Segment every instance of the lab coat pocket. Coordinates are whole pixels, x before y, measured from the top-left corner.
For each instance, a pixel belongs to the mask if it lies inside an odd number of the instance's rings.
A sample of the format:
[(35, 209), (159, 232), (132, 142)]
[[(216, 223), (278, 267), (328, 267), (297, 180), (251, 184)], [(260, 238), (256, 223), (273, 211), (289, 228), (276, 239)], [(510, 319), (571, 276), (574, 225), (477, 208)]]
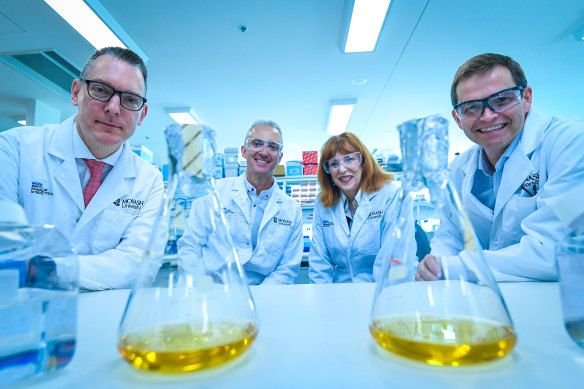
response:
[(512, 197), (505, 206), (500, 217), (502, 229), (501, 235), (506, 241), (506, 245), (518, 243), (521, 238), (525, 233), (521, 227), (521, 222), (528, 216), (534, 212), (537, 208), (537, 200), (538, 196), (532, 197)]
[(96, 252), (103, 252), (117, 247), (127, 227), (134, 218), (134, 214), (112, 210), (104, 210), (94, 236), (94, 240), (93, 247)]
[(375, 255), (379, 252), (380, 246), (380, 219), (373, 219), (366, 222), (359, 233), (359, 239), (357, 239), (354, 246), (357, 245), (362, 253), (368, 255)]

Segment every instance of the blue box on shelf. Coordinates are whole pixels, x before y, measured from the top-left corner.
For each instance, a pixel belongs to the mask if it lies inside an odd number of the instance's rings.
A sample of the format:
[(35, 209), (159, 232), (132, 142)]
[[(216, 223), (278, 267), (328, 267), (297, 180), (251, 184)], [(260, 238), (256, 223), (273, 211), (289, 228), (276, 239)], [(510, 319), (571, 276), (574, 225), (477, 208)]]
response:
[(286, 163), (286, 176), (299, 176), (303, 175), (303, 166), (300, 161), (289, 161), (287, 162)]

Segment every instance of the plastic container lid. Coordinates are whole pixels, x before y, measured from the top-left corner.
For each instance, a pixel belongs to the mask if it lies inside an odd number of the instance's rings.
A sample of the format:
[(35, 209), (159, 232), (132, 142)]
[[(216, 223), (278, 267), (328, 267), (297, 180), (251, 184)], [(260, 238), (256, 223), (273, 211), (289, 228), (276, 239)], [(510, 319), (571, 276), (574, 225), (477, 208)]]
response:
[(0, 224), (24, 225), (28, 225), (27, 217), (24, 210), (20, 204), (9, 201), (4, 200), (0, 200), (0, 208), (3, 212), (0, 212)]

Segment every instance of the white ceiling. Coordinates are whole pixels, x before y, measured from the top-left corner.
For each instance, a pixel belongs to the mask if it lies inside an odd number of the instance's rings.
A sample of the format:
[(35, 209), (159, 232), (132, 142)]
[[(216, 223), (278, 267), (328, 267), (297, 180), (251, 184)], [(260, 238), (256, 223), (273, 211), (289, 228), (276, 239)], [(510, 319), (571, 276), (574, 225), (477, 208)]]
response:
[[(583, 88), (584, 42), (577, 42), (572, 33), (584, 24), (584, 1), (566, 0), (496, 0), (484, 1), (462, 0), (393, 0), (375, 52), (369, 53), (343, 54), (339, 47), (345, 24), (345, 0), (101, 0), (102, 4), (148, 56), (148, 116), (130, 140), (131, 144), (143, 144), (153, 150), (158, 163), (166, 160), (166, 151), (162, 129), (171, 122), (164, 107), (192, 106), (205, 123), (217, 129), (218, 148), (240, 146), (248, 126), (257, 119), (272, 119), (282, 126), (285, 141), (284, 160), (301, 159), (300, 150), (319, 150), (328, 136), (324, 133), (329, 99), (358, 98), (349, 126), (370, 148), (399, 148), (396, 125), (412, 118), (438, 113), (450, 119), (449, 89), (454, 71), (467, 59), (482, 52), (495, 52), (510, 55), (521, 63), (534, 90), (534, 107), (547, 114), (566, 114), (584, 116), (582, 92)], [(0, 54), (52, 48), (80, 69), (95, 49), (41, 0), (0, 0)], [(62, 119), (76, 112), (69, 101), (0, 61), (0, 131), (25, 116), (27, 106), (36, 99), (62, 112)], [(470, 144), (451, 119), (451, 152), (465, 150)], [(368, 79), (365, 85), (353, 85), (352, 80), (361, 77)], [(246, 32), (239, 31), (242, 24), (248, 28)]]

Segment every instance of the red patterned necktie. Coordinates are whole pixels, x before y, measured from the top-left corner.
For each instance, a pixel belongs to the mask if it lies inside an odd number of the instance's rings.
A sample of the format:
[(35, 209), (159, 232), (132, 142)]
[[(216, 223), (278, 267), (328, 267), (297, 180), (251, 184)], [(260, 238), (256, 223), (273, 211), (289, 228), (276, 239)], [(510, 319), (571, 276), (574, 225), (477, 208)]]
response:
[(83, 191), (84, 202), (86, 207), (94, 196), (101, 184), (102, 173), (106, 163), (92, 159), (83, 159), (88, 167), (90, 172), (90, 178)]

